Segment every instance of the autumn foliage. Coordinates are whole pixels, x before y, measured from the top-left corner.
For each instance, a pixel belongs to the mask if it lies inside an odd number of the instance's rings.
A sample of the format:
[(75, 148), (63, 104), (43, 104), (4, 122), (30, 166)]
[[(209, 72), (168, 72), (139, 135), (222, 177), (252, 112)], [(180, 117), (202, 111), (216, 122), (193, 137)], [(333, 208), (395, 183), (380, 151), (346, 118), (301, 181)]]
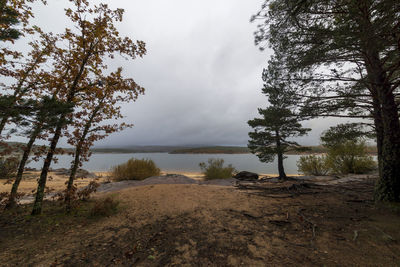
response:
[[(34, 0), (0, 1), (0, 13), (10, 16), (10, 23), (3, 26), (0, 33), (5, 33), (19, 22), (23, 27), (16, 38), (23, 38), (26, 35), (31, 35), (34, 41), (30, 42), (31, 51), (25, 54), (10, 49), (4, 45), (0, 62), (0, 75), (9, 79), (10, 83), (2, 84), (3, 90), (0, 96), (0, 125), (1, 141), (4, 147), (3, 153), (11, 153), (4, 141), (15, 134), (15, 130), (10, 131), (7, 126), (12, 124), (18, 126), (19, 132), (28, 138), (28, 142), (22, 149), (22, 156), (9, 200), (10, 206), (14, 206), (19, 184), (28, 159), (32, 153), (34, 145), (39, 139), (49, 141), (48, 145), (35, 150), (36, 158), (45, 157), (39, 180), (32, 214), (41, 214), (47, 178), (51, 164), (55, 159), (55, 154), (60, 152), (58, 145), (60, 138), (66, 138), (69, 144), (75, 147), (71, 164), (70, 176), (64, 196), (68, 211), (78, 193), (74, 184), (77, 170), (90, 156), (90, 149), (93, 144), (113, 133), (132, 127), (132, 124), (122, 123), (121, 104), (135, 101), (139, 95), (144, 94), (144, 88), (139, 85), (130, 77), (125, 77), (122, 66), (110, 71), (106, 63), (118, 57), (128, 60), (133, 60), (146, 54), (145, 42), (135, 41), (128, 37), (121, 36), (115, 25), (123, 20), (124, 9), (111, 10), (107, 4), (92, 5), (86, 0), (70, 0), (72, 7), (65, 9), (65, 14), (74, 26), (59, 33), (46, 33), (36, 26), (30, 26), (29, 20), (33, 15), (30, 5)], [(15, 40), (11, 37), (1, 39), (4, 43)]]

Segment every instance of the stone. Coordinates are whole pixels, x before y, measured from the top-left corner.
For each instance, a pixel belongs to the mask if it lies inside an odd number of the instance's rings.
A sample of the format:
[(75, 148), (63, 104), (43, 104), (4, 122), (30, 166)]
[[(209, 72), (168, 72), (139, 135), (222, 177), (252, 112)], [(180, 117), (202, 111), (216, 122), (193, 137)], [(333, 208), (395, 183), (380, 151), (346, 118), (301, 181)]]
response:
[(242, 171), (238, 173), (233, 177), (239, 180), (258, 180), (259, 176), (257, 173), (250, 172), (246, 171)]

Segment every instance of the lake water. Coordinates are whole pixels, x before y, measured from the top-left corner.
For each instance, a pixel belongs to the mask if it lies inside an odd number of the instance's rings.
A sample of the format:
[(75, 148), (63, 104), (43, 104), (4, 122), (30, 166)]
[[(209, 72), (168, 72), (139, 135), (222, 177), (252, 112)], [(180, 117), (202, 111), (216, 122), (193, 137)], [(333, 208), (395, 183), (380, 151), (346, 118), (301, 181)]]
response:
[[(245, 170), (260, 173), (278, 173), (277, 164), (276, 160), (271, 163), (261, 163), (255, 155), (251, 154), (179, 154), (157, 153), (126, 153), (122, 154), (112, 153), (96, 153), (91, 156), (90, 161), (84, 163), (83, 168), (90, 171), (108, 171), (111, 167), (125, 162), (131, 158), (135, 158), (140, 159), (145, 158), (152, 159), (160, 169), (171, 173), (177, 171), (200, 172), (199, 163), (202, 162), (206, 162), (210, 158), (223, 158), (226, 164), (231, 164), (239, 171)], [(296, 163), (300, 156), (298, 155), (288, 155), (284, 162), (285, 172), (288, 174), (298, 174)], [(71, 156), (66, 155), (57, 156), (58, 159), (58, 163), (52, 163), (51, 168), (69, 168), (72, 158)], [(32, 162), (27, 166), (39, 169), (42, 167), (43, 161)]]

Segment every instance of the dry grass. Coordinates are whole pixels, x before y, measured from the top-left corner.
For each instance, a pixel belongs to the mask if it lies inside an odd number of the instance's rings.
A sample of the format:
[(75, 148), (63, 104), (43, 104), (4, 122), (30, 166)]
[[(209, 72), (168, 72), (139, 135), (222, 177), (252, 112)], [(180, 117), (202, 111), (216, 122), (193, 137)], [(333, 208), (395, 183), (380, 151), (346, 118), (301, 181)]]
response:
[(109, 216), (114, 214), (117, 213), (120, 203), (120, 202), (115, 196), (111, 195), (107, 195), (106, 197), (100, 198), (95, 200), (93, 206), (90, 211), (91, 216), (97, 217), (98, 216)]
[(156, 176), (160, 175), (160, 169), (156, 165), (151, 159), (137, 159), (133, 158), (124, 163), (119, 165), (112, 168), (111, 172), (113, 177), (115, 181), (130, 180), (142, 180), (152, 176)]

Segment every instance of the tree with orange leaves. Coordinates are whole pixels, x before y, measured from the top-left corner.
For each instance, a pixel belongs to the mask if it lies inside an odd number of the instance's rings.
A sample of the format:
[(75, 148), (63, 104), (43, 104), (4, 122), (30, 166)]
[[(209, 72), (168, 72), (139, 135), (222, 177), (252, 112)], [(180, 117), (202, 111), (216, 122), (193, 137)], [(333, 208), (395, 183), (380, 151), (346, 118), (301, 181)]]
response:
[(8, 122), (16, 123), (24, 113), (29, 112), (24, 104), (24, 100), (34, 97), (39, 98), (46, 90), (46, 80), (47, 72), (43, 68), (44, 64), (48, 61), (55, 48), (56, 38), (50, 34), (45, 34), (38, 29), (36, 31), (39, 35), (39, 40), (37, 41), (30, 42), (31, 50), (26, 57), (20, 59), (24, 62), (14, 63), (10, 63), (11, 68), (5, 68), (0, 71), (0, 73), (12, 80), (11, 83), (0, 86), (4, 93), (0, 93), (0, 105), (1, 109), (0, 116), (0, 136), (5, 128), (5, 127)]
[[(87, 104), (86, 97), (99, 89), (99, 83), (106, 74), (107, 66), (104, 62), (106, 58), (113, 58), (117, 54), (133, 59), (137, 57), (141, 57), (146, 54), (145, 43), (141, 41), (134, 41), (128, 37), (122, 38), (115, 27), (114, 23), (122, 21), (124, 10), (122, 9), (111, 10), (106, 4), (102, 4), (92, 7), (87, 0), (70, 0), (74, 5), (74, 9), (66, 9), (66, 15), (75, 25), (75, 29), (66, 29), (64, 33), (60, 35), (62, 42), (56, 49), (53, 55), (53, 63), (51, 75), (52, 79), (49, 82), (49, 87), (57, 99), (75, 105), (75, 110), (84, 109)], [(42, 208), (42, 204), (47, 176), (58, 142), (67, 126), (68, 117), (72, 116), (75, 114), (66, 113), (60, 115), (59, 119), (50, 142), (50, 146), (47, 153), (38, 183), (35, 201), (32, 212), (33, 215), (41, 214)], [(133, 94), (141, 92), (143, 89), (135, 83), (132, 83), (128, 86)], [(124, 84), (121, 74), (111, 85), (116, 84)], [(98, 98), (103, 97), (99, 94)]]
[[(0, 0), (0, 41), (5, 42), (9, 42), (14, 43), (14, 39), (15, 40), (26, 34), (30, 34), (34, 33), (34, 27), (29, 27), (29, 19), (33, 17), (32, 7), (28, 4), (35, 2), (37, 0)], [(0, 46), (0, 66), (7, 65), (10, 59), (20, 58), (22, 54), (18, 52), (11, 49), (7, 48), (7, 46)], [(42, 3), (46, 4), (46, 0), (41, 0)]]
[(75, 147), (74, 158), (71, 164), (70, 175), (65, 194), (66, 211), (70, 212), (72, 206), (70, 202), (77, 190), (73, 183), (76, 177), (76, 173), (83, 161), (87, 161), (90, 156), (90, 147), (97, 141), (102, 139), (115, 132), (121, 131), (134, 125), (123, 123), (106, 124), (110, 120), (116, 121), (123, 118), (120, 103), (135, 101), (139, 95), (144, 93), (144, 88), (138, 86), (134, 80), (129, 78), (125, 80), (122, 76), (122, 67), (116, 71), (98, 81), (97, 84), (89, 94), (85, 95), (84, 103), (85, 107), (75, 113), (73, 123), (74, 131), (69, 136), (68, 142)]

